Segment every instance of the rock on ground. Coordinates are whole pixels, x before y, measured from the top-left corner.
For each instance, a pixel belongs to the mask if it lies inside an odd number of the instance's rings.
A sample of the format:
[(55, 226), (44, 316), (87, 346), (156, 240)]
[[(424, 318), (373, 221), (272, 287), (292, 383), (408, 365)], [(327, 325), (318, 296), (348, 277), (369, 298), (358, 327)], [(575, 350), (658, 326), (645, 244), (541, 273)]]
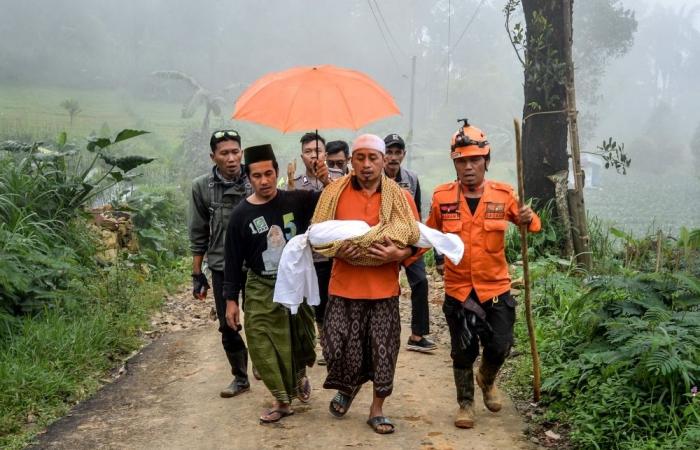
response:
[(221, 345), (216, 323), (208, 315), (214, 300), (204, 304), (193, 301), (187, 291), (167, 300), (165, 309), (153, 319), (160, 336), (127, 363), (127, 373), (104, 388), (93, 398), (76, 406), (69, 415), (55, 423), (39, 439), (34, 448), (65, 449), (219, 449), (294, 449), (371, 448), (394, 449), (469, 449), (488, 450), (527, 449), (536, 447), (523, 435), (524, 423), (508, 400), (500, 413), (494, 414), (484, 408), (477, 387), (476, 428), (462, 431), (453, 426), (453, 415), (457, 407), (449, 351), (449, 339), (440, 310), (442, 294), (438, 285), (431, 293), (431, 328), (439, 349), (432, 354), (423, 354), (407, 351), (403, 348), (410, 332), (406, 325), (410, 324), (410, 299), (402, 299), (402, 315), (404, 326), (393, 395), (386, 402), (384, 411), (396, 424), (396, 434), (377, 436), (366, 424), (371, 398), (371, 385), (365, 385), (345, 418), (337, 420), (328, 413), (328, 404), (335, 392), (322, 389), (325, 367), (314, 366), (309, 372), (313, 388), (310, 404), (293, 403), (296, 414), (272, 425), (260, 425), (257, 420), (262, 410), (270, 405), (271, 397), (262, 383), (251, 378), (252, 391), (231, 399), (219, 398), (219, 390), (230, 382), (231, 376)]

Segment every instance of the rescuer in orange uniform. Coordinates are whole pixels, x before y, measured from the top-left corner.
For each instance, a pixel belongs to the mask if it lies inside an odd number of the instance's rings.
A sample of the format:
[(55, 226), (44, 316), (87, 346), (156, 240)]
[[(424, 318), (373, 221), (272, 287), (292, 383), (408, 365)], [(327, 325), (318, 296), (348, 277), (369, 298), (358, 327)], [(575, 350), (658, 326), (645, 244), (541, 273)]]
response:
[(511, 185), (484, 179), (490, 162), (490, 146), (483, 132), (463, 119), (465, 125), (453, 135), (451, 143), (451, 156), (457, 175), (456, 181), (440, 185), (434, 191), (427, 225), (444, 232), (458, 234), (465, 244), (465, 254), (457, 266), (446, 260), (444, 271), (445, 300), (443, 309), (451, 336), (451, 353), (459, 409), (454, 423), (459, 428), (471, 428), (474, 424), (474, 381), (473, 364), (479, 353), (479, 342), (484, 348), (476, 380), (483, 392), (484, 403), (491, 412), (498, 412), (502, 406), (501, 394), (495, 384), (495, 378), (513, 343), (513, 328), (515, 320), (515, 301), (510, 294), (510, 279), (504, 249), (505, 233), (509, 222), (528, 225), (529, 232), (539, 232), (541, 225), (538, 216), (527, 206), (520, 207)]

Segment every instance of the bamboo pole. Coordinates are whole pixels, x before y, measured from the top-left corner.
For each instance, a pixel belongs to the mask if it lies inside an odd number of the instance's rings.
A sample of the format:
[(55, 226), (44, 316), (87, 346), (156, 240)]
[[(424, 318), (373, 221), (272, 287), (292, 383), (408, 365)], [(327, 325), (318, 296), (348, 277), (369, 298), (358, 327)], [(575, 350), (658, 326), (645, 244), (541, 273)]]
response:
[[(532, 309), (530, 291), (530, 283), (528, 253), (527, 230), (528, 225), (523, 224), (519, 226), (520, 233), (521, 249), (525, 298), (525, 312), (531, 352), (533, 364), (533, 398), (536, 403), (540, 400), (540, 387), (541, 383), (540, 368), (540, 363), (536, 340), (536, 335), (532, 313)], [(525, 193), (524, 192), (524, 181), (522, 151), (521, 134), (520, 122), (514, 118), (515, 139), (516, 145), (516, 155), (518, 182), (518, 191), (520, 207), (524, 204)]]
[(656, 263), (655, 272), (659, 273), (662, 267), (662, 258), (663, 234), (661, 229), (660, 228), (657, 232), (657, 246)]
[(576, 94), (574, 76), (574, 67), (572, 55), (573, 38), (572, 19), (572, 0), (561, 0), (565, 36), (564, 57), (567, 68), (567, 75), (565, 84), (568, 115), (567, 114), (571, 152), (572, 167), (574, 174), (574, 192), (570, 195), (571, 199), (569, 206), (574, 222), (573, 237), (577, 260), (585, 269), (590, 270), (592, 266), (592, 255), (590, 249), (590, 238), (588, 230), (583, 192), (583, 173), (580, 160), (580, 148), (577, 117)]

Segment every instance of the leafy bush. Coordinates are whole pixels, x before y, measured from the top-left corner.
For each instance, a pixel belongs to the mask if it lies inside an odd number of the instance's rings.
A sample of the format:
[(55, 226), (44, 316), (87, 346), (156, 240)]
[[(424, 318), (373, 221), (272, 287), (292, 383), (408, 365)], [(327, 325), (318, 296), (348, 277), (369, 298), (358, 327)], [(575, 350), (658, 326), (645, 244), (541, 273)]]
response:
[[(696, 443), (699, 435), (696, 424), (700, 421), (700, 404), (690, 390), (700, 382), (700, 286), (697, 278), (685, 273), (661, 273), (621, 274), (594, 278), (584, 283), (561, 269), (561, 265), (551, 260), (534, 263), (533, 275), (537, 279), (534, 298), (538, 340), (543, 372), (543, 391), (553, 413), (572, 425), (571, 439), (582, 448), (675, 448), (681, 448), (680, 443)], [(524, 341), (524, 331), (521, 324), (519, 334)]]
[[(109, 152), (111, 146), (144, 133), (125, 129), (113, 140), (104, 137), (91, 139), (82, 155), (67, 144), (64, 133), (53, 146), (12, 142), (0, 143), (0, 412), (0, 448), (21, 448), (31, 434), (37, 432), (75, 403), (95, 391), (104, 372), (141, 344), (138, 332), (147, 325), (150, 311), (160, 303), (165, 286), (174, 286), (182, 279), (185, 266), (169, 259), (183, 253), (184, 202), (176, 191), (164, 189), (154, 192), (139, 188), (133, 198), (137, 224), (142, 226), (144, 245), (151, 252), (141, 256), (141, 262), (149, 264), (151, 270), (143, 271), (128, 260), (120, 259), (113, 265), (101, 269), (95, 262), (96, 243), (88, 226), (85, 210), (97, 195), (130, 178), (133, 169), (152, 160), (138, 156), (117, 156)], [(165, 234), (159, 247), (147, 239), (147, 231), (160, 230)], [(35, 424), (27, 423), (28, 414), (36, 418)]]
[[(162, 266), (168, 262), (188, 254), (186, 222), (186, 201), (182, 191), (174, 187), (158, 187), (154, 188), (138, 187), (127, 198), (124, 208), (133, 212), (132, 220), (138, 233), (141, 251), (136, 259), (154, 266)], [(116, 209), (121, 207), (115, 204)]]
[(50, 298), (58, 298), (66, 286), (68, 280), (79, 275), (77, 271), (80, 266), (88, 268), (92, 266), (90, 255), (94, 252), (89, 236), (74, 223), (57, 186), (53, 169), (46, 175), (42, 164), (33, 165), (26, 159), (16, 164), (14, 160), (0, 159), (0, 309), (8, 313), (15, 314), (37, 310)]
[[(92, 257), (94, 250), (90, 237), (75, 221), (81, 217), (83, 207), (88, 204), (94, 196), (126, 178), (131, 170), (153, 160), (137, 156), (115, 157), (106, 152), (110, 146), (146, 133), (142, 131), (122, 130), (114, 140), (99, 138), (88, 141), (86, 149), (89, 154), (93, 154), (91, 162), (82, 168), (80, 157), (71, 145), (67, 144), (65, 132), (61, 134), (53, 147), (46, 147), (39, 143), (27, 144), (11, 141), (0, 144), (0, 172), (0, 312), (12, 315), (38, 311), (46, 303), (60, 299), (69, 280), (80, 276), (80, 272), (88, 272), (93, 268)], [(95, 169), (99, 160), (104, 164), (99, 171)]]
[[(542, 230), (538, 233), (528, 233), (528, 254), (531, 259), (535, 259), (552, 254), (559, 254), (562, 248), (561, 244), (563, 234), (559, 222), (553, 219), (553, 202), (549, 202), (545, 207), (540, 210), (536, 211), (541, 220), (542, 226)], [(521, 259), (521, 255), (520, 232), (518, 227), (512, 226), (507, 229), (506, 236), (506, 257), (508, 261), (513, 262)]]

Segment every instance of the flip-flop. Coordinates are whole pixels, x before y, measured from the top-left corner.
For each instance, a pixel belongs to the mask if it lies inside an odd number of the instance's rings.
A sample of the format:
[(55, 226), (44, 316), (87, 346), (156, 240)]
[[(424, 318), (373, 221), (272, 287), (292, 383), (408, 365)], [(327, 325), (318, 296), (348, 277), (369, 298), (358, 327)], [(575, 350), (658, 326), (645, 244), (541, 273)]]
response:
[[(342, 417), (348, 412), (351, 405), (355, 397), (359, 391), (362, 385), (358, 385), (348, 394), (338, 391), (334, 397), (331, 401), (329, 405), (329, 410), (332, 415), (338, 418)], [(338, 411), (333, 405), (336, 405), (344, 410), (343, 412)]]
[[(382, 434), (392, 434), (395, 430), (395, 426), (387, 417), (383, 416), (376, 416), (367, 420), (367, 424), (372, 428), (375, 433)], [(389, 430), (384, 430), (380, 429), (380, 426), (384, 426), (383, 425), (391, 427)]]
[(311, 387), (309, 379), (306, 375), (300, 381), (297, 396), (299, 400), (303, 403), (307, 403), (310, 401), (311, 391)]
[[(259, 419), (261, 424), (265, 424), (278, 422), (283, 418), (294, 414), (293, 410), (270, 409), (266, 409)], [(266, 418), (262, 416), (273, 416), (273, 418)]]

